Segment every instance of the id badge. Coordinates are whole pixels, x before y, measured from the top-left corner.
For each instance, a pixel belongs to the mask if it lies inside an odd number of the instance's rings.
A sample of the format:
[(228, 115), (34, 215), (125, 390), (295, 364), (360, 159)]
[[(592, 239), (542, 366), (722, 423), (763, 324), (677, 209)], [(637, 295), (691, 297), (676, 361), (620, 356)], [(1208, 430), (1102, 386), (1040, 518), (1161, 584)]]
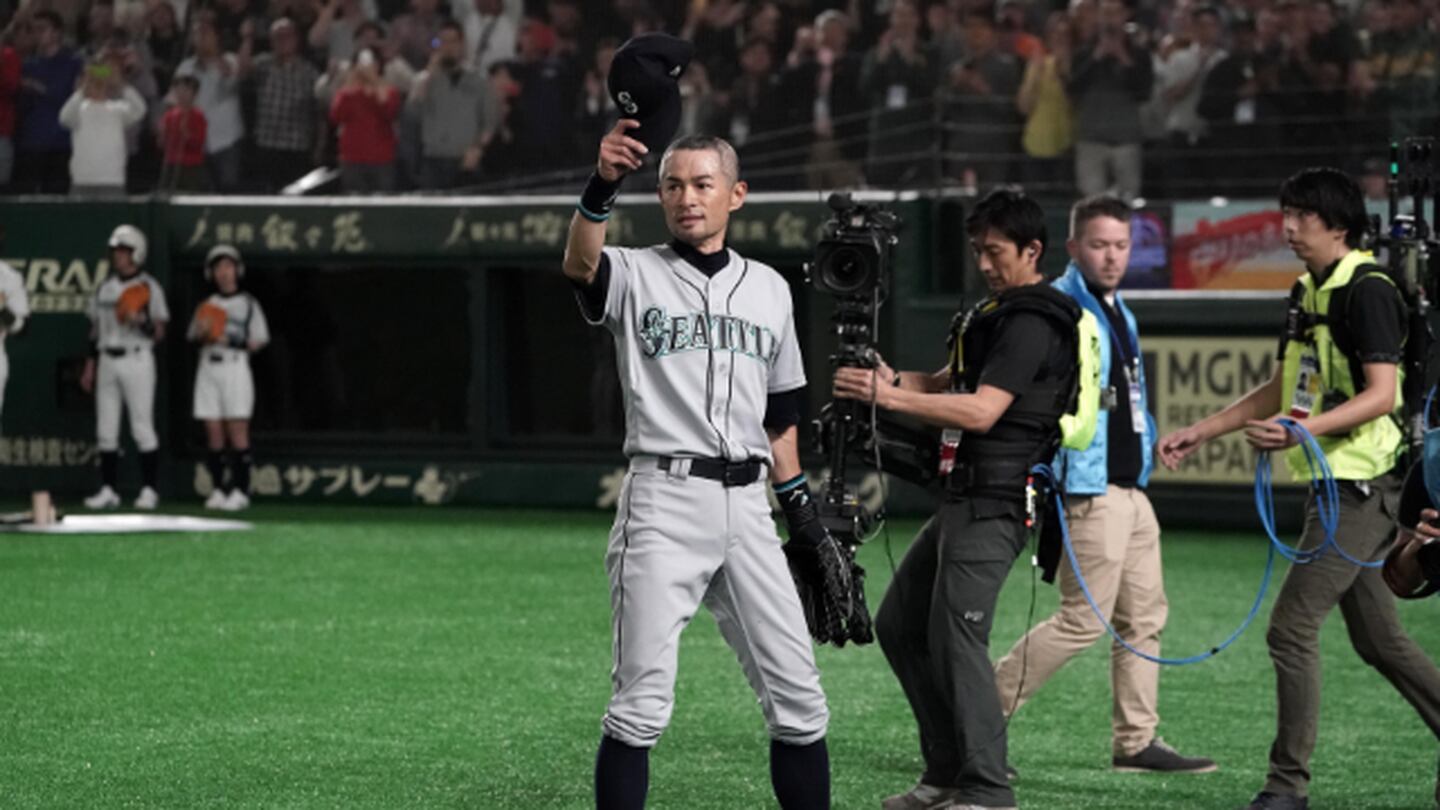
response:
[(907, 105), (908, 99), (908, 89), (906, 85), (902, 84), (894, 84), (889, 86), (886, 98), (886, 106), (890, 109), (902, 109)]
[(959, 444), (964, 431), (953, 429), (943, 429), (941, 437), (938, 471), (940, 476), (947, 476), (953, 471)]
[(1315, 407), (1320, 398), (1321, 378), (1318, 358), (1312, 349), (1307, 348), (1301, 355), (1290, 409), (1288, 415), (1295, 419), (1306, 419), (1315, 411)]
[(1146, 427), (1146, 419), (1143, 404), (1142, 391), (1137, 371), (1132, 368), (1126, 368), (1124, 372), (1127, 384), (1130, 410), (1132, 418), (1132, 429), (1135, 434), (1144, 434)]

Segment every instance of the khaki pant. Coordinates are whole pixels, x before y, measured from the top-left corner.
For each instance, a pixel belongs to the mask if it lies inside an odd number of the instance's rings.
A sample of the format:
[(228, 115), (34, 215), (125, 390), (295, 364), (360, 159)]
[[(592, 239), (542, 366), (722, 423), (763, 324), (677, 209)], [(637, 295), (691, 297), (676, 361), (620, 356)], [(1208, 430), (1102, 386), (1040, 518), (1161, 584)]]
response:
[[(1103, 496), (1069, 499), (1066, 512), (1072, 544), (1092, 596), (1117, 631), (1133, 646), (1151, 655), (1159, 655), (1161, 634), (1169, 612), (1163, 586), (1158, 521), (1144, 491), (1110, 485)], [(1059, 571), (1060, 609), (1031, 630), (996, 665), (996, 683), (1002, 705), (1009, 715), (1026, 702), (1056, 671), (1106, 633), (1085, 598), (1067, 560), (1062, 560)], [(1117, 755), (1129, 756), (1145, 748), (1154, 737), (1158, 721), (1158, 665), (1134, 655), (1115, 642), (1111, 644), (1113, 749)]]

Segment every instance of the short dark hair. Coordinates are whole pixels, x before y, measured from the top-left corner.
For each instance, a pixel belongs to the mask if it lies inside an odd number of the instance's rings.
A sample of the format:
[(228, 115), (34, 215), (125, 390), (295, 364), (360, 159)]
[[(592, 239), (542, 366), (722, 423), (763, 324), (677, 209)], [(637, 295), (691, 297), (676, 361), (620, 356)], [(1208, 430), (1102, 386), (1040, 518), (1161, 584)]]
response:
[(1280, 188), (1279, 201), (1281, 207), (1313, 212), (1319, 217), (1328, 229), (1346, 231), (1345, 243), (1352, 248), (1359, 247), (1368, 226), (1368, 217), (1362, 192), (1354, 179), (1337, 169), (1326, 167), (1313, 167), (1302, 170), (1285, 181)]
[(974, 10), (970, 11), (964, 15), (963, 24), (968, 24), (974, 22), (979, 23), (990, 29), (995, 29), (997, 25), (993, 9), (986, 5), (983, 10)]
[(200, 83), (198, 77), (189, 73), (183, 73), (174, 77), (171, 84), (176, 86), (181, 85), (188, 86), (193, 90), (198, 91)]
[(1109, 217), (1128, 224), (1131, 218), (1132, 208), (1122, 200), (1112, 195), (1100, 194), (1086, 197), (1076, 202), (1071, 208), (1069, 223), (1069, 237), (1078, 238), (1089, 221), (1102, 217)]
[(452, 18), (446, 18), (440, 25), (438, 31), (452, 30), (459, 33), (463, 40), (464, 34), (464, 27), (458, 22)]
[(1218, 8), (1212, 5), (1201, 5), (1192, 9), (1190, 18), (1195, 19), (1204, 16), (1210, 16), (1218, 21), (1222, 21), (1222, 16)]
[(738, 157), (734, 147), (726, 140), (717, 136), (705, 134), (693, 134), (681, 138), (671, 143), (662, 155), (659, 166), (662, 171), (670, 155), (678, 151), (710, 151), (716, 154), (720, 161), (722, 171), (726, 173), (732, 184), (741, 180)]
[(33, 21), (43, 21), (58, 31), (64, 32), (65, 26), (63, 19), (57, 12), (46, 9), (35, 13), (32, 17)]
[(357, 38), (368, 30), (373, 30), (379, 38), (385, 38), (385, 30), (383, 26), (372, 20), (365, 20), (357, 26), (352, 36)]
[(981, 237), (991, 229), (998, 231), (1015, 244), (1018, 250), (1022, 250), (1033, 242), (1040, 242), (1042, 256), (1047, 243), (1047, 233), (1044, 213), (1038, 203), (1018, 192), (1007, 189), (998, 189), (989, 193), (977, 203), (965, 220), (966, 233), (972, 238)]

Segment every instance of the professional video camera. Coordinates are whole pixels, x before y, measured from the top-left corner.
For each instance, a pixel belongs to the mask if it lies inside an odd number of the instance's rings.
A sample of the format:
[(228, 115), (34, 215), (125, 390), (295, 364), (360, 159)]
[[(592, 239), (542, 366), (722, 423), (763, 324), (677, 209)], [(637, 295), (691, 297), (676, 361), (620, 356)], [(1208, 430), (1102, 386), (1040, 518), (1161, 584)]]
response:
[[(1388, 226), (1382, 226), (1378, 216), (1371, 216), (1372, 242), (1377, 251), (1382, 251), (1391, 277), (1401, 289), (1408, 307), (1410, 320), (1404, 362), (1405, 379), (1403, 389), (1406, 406), (1406, 437), (1409, 449), (1417, 458), (1422, 444), (1433, 381), (1431, 354), (1434, 342), (1430, 321), (1431, 303), (1440, 293), (1440, 268), (1435, 264), (1440, 258), (1440, 245), (1433, 222), (1440, 212), (1440, 154), (1434, 137), (1413, 137), (1391, 144), (1388, 183)], [(1412, 201), (1411, 213), (1400, 214), (1400, 200), (1407, 195)], [(1432, 198), (1431, 218), (1426, 217), (1426, 197)]]
[[(877, 357), (879, 312), (890, 291), (893, 252), (901, 222), (896, 214), (875, 205), (856, 203), (849, 194), (831, 194), (827, 203), (834, 213), (815, 248), (814, 260), (805, 267), (813, 287), (836, 300), (832, 320), (839, 345), (830, 358), (833, 367), (875, 368)], [(933, 443), (914, 429), (855, 400), (838, 400), (826, 405), (816, 423), (817, 444), (829, 461), (829, 475), (818, 498), (821, 521), (839, 541), (852, 545), (862, 542), (869, 533), (876, 517), (861, 504), (857, 494), (846, 482), (847, 454), (853, 452), (874, 465), (881, 457), (886, 470), (910, 481), (933, 473), (934, 466), (918, 459)]]

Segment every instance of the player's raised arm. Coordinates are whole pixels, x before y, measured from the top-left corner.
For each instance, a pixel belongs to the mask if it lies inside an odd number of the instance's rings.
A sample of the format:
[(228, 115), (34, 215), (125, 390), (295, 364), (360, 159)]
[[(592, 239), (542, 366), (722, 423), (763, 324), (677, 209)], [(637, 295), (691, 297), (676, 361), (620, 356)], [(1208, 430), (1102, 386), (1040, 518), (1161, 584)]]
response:
[(596, 172), (591, 177), (580, 199), (569, 229), (563, 265), (565, 276), (588, 285), (592, 282), (598, 269), (606, 231), (606, 224), (624, 176), (640, 167), (648, 150), (644, 144), (625, 133), (641, 125), (633, 119), (622, 119), (601, 140)]

